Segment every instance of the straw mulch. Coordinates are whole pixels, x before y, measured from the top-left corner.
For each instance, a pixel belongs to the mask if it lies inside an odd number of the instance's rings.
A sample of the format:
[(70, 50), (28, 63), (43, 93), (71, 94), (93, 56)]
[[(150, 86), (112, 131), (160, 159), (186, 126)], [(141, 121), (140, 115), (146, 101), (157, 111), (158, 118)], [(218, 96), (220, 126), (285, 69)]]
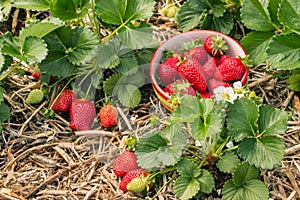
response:
[[(164, 109), (155, 96), (149, 85), (143, 87), (144, 100), (137, 109), (129, 109), (118, 106), (120, 117), (117, 126), (112, 129), (101, 129), (97, 118), (91, 131), (73, 132), (69, 127), (68, 115), (64, 113), (59, 114), (53, 119), (45, 118), (42, 111), (49, 106), (61, 89), (59, 85), (51, 89), (51, 97), (38, 105), (32, 106), (25, 103), (25, 99), (31, 89), (40, 87), (40, 82), (27, 75), (23, 77), (14, 74), (5, 80), (4, 84), (6, 91), (5, 100), (11, 107), (12, 117), (3, 124), (3, 132), (0, 136), (0, 199), (16, 200), (21, 199), (58, 199), (82, 200), (104, 199), (111, 200), (136, 199), (140, 198), (130, 193), (123, 194), (118, 188), (120, 179), (114, 175), (111, 167), (114, 158), (125, 149), (124, 140), (132, 134), (139, 136), (152, 128), (149, 121), (151, 115), (156, 114), (163, 118), (169, 113)], [(281, 166), (272, 171), (261, 171), (261, 176), (270, 191), (270, 198), (286, 200), (300, 199), (300, 146), (299, 142), (300, 132), (300, 105), (298, 94), (289, 90), (284, 80), (278, 78), (281, 72), (272, 70), (266, 65), (262, 64), (251, 69), (247, 86), (261, 97), (263, 102), (272, 106), (293, 112), (293, 116), (289, 123), (287, 132), (283, 137), (286, 147), (285, 156)], [(173, 21), (157, 14), (150, 20), (152, 22), (156, 38), (163, 41), (177, 33)], [(174, 174), (166, 174), (160, 181), (159, 185), (166, 185), (156, 194), (150, 194), (152, 199), (167, 200), (176, 199), (171, 189), (172, 183), (167, 182)], [(206, 196), (204, 199), (221, 199), (214, 196)]]

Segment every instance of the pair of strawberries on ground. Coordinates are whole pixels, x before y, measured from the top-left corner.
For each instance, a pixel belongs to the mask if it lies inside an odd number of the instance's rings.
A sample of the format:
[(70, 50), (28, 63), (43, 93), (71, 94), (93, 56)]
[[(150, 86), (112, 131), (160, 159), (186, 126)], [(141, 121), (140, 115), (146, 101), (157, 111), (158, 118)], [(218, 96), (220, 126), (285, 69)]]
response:
[[(65, 89), (60, 95), (54, 102), (52, 106), (52, 110), (57, 113), (58, 112), (64, 112), (69, 111), (70, 117), (70, 127), (74, 130), (89, 130), (91, 127), (97, 114), (96, 112), (96, 108), (94, 103), (90, 101), (76, 97), (76, 93), (70, 89)], [(98, 114), (99, 119), (102, 127), (110, 127), (116, 125), (118, 117), (118, 112), (116, 108), (109, 104), (105, 104), (100, 110)]]

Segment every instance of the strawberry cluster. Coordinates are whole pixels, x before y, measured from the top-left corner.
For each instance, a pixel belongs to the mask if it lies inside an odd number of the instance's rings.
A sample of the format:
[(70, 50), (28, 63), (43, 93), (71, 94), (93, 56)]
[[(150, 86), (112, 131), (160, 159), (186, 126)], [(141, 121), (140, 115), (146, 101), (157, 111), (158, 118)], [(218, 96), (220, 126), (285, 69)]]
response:
[[(81, 131), (90, 129), (93, 123), (96, 116), (96, 108), (94, 103), (88, 100), (80, 98), (77, 98), (76, 94), (73, 90), (69, 89), (65, 89), (56, 99), (53, 103), (52, 110), (56, 113), (69, 111), (70, 121), (70, 128)], [(111, 127), (116, 125), (118, 117), (118, 112), (116, 108), (112, 105), (106, 104), (100, 110), (98, 114), (101, 126), (105, 128)]]
[(122, 179), (119, 186), (120, 190), (121, 190), (125, 193), (129, 191), (138, 193), (144, 191), (148, 185), (147, 175), (148, 175), (147, 171), (143, 169), (139, 168), (138, 164), (137, 163), (137, 158), (134, 152), (135, 151), (132, 151), (126, 150), (115, 158), (113, 165), (113, 170), (116, 176), (121, 177), (122, 177)]
[[(233, 57), (227, 54), (228, 48), (226, 42), (221, 35), (212, 34), (206, 38), (202, 45), (201, 40), (196, 40), (183, 44), (181, 50), (172, 54), (172, 55), (166, 58), (157, 68), (157, 73), (161, 82), (165, 85), (164, 91), (170, 95), (176, 93), (176, 91), (195, 96), (198, 91), (203, 98), (210, 98), (214, 93), (214, 89), (220, 86), (231, 87), (231, 84), (235, 81), (241, 80), (246, 70), (245, 66), (240, 57)], [(187, 82), (188, 85), (185, 84), (184, 88), (176, 87), (181, 84)]]

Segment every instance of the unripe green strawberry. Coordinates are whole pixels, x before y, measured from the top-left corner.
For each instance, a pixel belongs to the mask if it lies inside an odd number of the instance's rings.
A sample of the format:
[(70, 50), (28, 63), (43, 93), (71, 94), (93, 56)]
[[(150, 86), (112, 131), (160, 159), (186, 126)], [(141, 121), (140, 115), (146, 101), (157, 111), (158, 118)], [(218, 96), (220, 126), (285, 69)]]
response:
[(177, 6), (173, 5), (167, 5), (169, 6), (164, 6), (166, 7), (162, 8), (162, 14), (166, 16), (167, 17), (172, 18), (176, 15), (178, 8)]
[(140, 177), (135, 178), (126, 186), (127, 190), (133, 192), (137, 193), (141, 192), (145, 190), (148, 184), (147, 181), (146, 177), (142, 176)]
[(26, 99), (26, 103), (31, 104), (37, 104), (41, 102), (42, 101), (44, 97), (44, 93), (39, 89), (35, 89), (31, 91), (28, 95)]
[(99, 116), (100, 122), (102, 127), (106, 127), (107, 128), (116, 125), (118, 117), (118, 113), (117, 109), (114, 106), (107, 104), (100, 109)]
[(147, 171), (143, 170), (145, 169), (138, 169), (130, 171), (124, 175), (119, 186), (119, 187), (125, 194), (128, 191), (127, 186), (133, 179), (140, 177), (146, 177), (147, 175)]

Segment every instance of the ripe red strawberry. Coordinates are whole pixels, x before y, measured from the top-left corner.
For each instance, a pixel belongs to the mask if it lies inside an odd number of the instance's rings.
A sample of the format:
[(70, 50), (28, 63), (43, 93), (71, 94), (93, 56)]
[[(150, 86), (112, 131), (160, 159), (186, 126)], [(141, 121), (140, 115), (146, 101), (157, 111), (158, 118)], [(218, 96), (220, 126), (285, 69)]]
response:
[(182, 94), (186, 94), (194, 96), (196, 96), (196, 92), (194, 88), (190, 86), (189, 86), (184, 87), (184, 83), (180, 80), (178, 80), (169, 84), (164, 88), (164, 92), (169, 93), (167, 94), (171, 95), (176, 93), (176, 85), (181, 83), (184, 88), (181, 91)]
[(73, 101), (70, 108), (70, 119), (71, 119), (70, 123), (70, 127), (74, 130), (88, 130), (90, 129), (96, 115), (96, 110), (95, 105), (91, 102), (87, 100), (83, 99), (77, 99)]
[(224, 55), (223, 55), (219, 57), (216, 58), (216, 62), (217, 66), (225, 62), (229, 59), (230, 59), (230, 56), (226, 54)]
[(133, 170), (138, 169), (137, 158), (134, 152), (135, 151), (129, 151), (127, 150), (125, 151), (119, 155), (118, 155), (114, 161), (113, 166), (113, 170), (116, 176), (123, 176), (128, 172)]
[(37, 72), (33, 70), (32, 69), (31, 74), (35, 79), (39, 80), (41, 76), (41, 73), (39, 72)]
[(158, 76), (159, 74), (160, 79), (163, 83), (168, 84), (172, 82), (178, 77), (177, 66), (179, 62), (179, 57), (178, 59), (179, 54), (175, 54), (171, 57), (167, 58), (164, 62), (160, 64), (157, 70)]
[(192, 57), (198, 60), (198, 61), (202, 66), (207, 60), (207, 53), (203, 46), (198, 46), (200, 47), (196, 47), (192, 48), (189, 50), (185, 52), (185, 56), (188, 57)]
[(220, 76), (221, 80), (226, 81), (232, 81), (241, 79), (245, 72), (245, 67), (240, 58), (234, 57), (232, 57), (228, 59), (223, 63), (218, 66), (218, 72)]
[(72, 102), (76, 99), (76, 95), (74, 91), (70, 89), (65, 89), (57, 99), (52, 106), (52, 110), (55, 112), (62, 112), (67, 111), (70, 107)]
[(139, 169), (141, 168), (130, 171), (124, 175), (120, 183), (119, 187), (125, 194), (128, 191), (127, 186), (132, 180), (139, 177), (144, 177), (142, 176), (146, 177), (148, 173), (143, 169)]
[(206, 62), (207, 58), (207, 53), (203, 46), (201, 42), (201, 39), (198, 39), (194, 40), (190, 41), (192, 42), (187, 42), (183, 44), (182, 45), (184, 52), (184, 56), (188, 58), (191, 57), (192, 57), (198, 60), (198, 62), (202, 65)]
[(204, 73), (201, 69), (202, 67), (200, 63), (194, 58), (187, 58), (181, 63), (180, 64), (177, 69), (180, 74), (197, 90), (201, 93), (203, 93), (205, 92), (207, 88), (206, 81)]
[(209, 88), (212, 94), (216, 88), (220, 86), (229, 87), (230, 87), (232, 86), (228, 83), (214, 79), (210, 79), (209, 82)]
[(211, 94), (208, 92), (204, 92), (206, 93), (202, 93), (200, 94), (202, 98), (211, 98)]
[(217, 60), (215, 57), (210, 57), (207, 61), (203, 66), (203, 70), (207, 78), (213, 78), (217, 69), (217, 64), (216, 66)]
[(228, 49), (228, 45), (227, 47), (226, 42), (222, 37), (223, 36), (212, 34), (205, 39), (204, 43), (204, 47), (208, 54), (214, 57), (218, 57), (225, 54)]
[(117, 110), (114, 106), (107, 104), (100, 109), (99, 116), (101, 126), (106, 128), (114, 126), (117, 124), (118, 115), (118, 111)]

